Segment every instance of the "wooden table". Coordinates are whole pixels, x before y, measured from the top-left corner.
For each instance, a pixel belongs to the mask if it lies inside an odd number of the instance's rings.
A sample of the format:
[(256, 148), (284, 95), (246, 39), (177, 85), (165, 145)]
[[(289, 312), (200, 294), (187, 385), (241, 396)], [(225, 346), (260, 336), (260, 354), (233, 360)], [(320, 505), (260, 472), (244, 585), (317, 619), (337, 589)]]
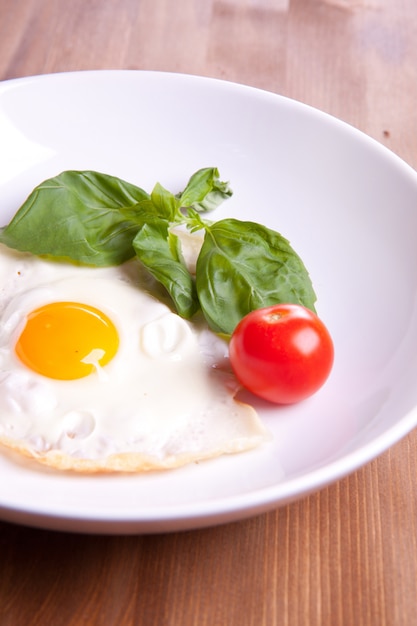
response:
[[(417, 432), (413, 433), (355, 474), (307, 498), (254, 519), (209, 529), (166, 535), (108, 537), (54, 533), (0, 522), (0, 622), (1, 626), (50, 625), (263, 626), (396, 626), (416, 624), (417, 584)], [(0, 0), (0, 80), (59, 71), (108, 68), (151, 69), (198, 74), (245, 83), (292, 97), (330, 113), (367, 132), (417, 169), (417, 7), (413, 0)]]

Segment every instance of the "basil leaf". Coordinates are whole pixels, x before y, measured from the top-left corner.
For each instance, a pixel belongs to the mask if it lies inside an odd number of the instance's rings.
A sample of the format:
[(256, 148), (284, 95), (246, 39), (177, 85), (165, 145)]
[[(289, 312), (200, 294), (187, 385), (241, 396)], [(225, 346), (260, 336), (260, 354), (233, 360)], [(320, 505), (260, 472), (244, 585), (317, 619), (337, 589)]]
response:
[(301, 304), (313, 310), (316, 297), (306, 268), (287, 240), (278, 233), (256, 223), (240, 221), (235, 219), (224, 219), (207, 226), (203, 244), (197, 261), (196, 274), (196, 286), (201, 307), (207, 321), (214, 331), (230, 335), (240, 320), (252, 310), (281, 302)]
[(141, 202), (148, 208), (151, 196), (140, 188), (115, 177), (91, 171), (66, 171), (53, 178), (46, 180), (34, 189), (9, 224), (0, 231), (0, 241), (10, 247), (38, 255), (44, 255), (83, 264), (98, 266), (117, 265), (134, 256), (132, 241), (138, 230), (136, 218)]
[(152, 189), (151, 198), (152, 202), (157, 211), (157, 214), (162, 217), (167, 219), (172, 222), (176, 220), (180, 204), (176, 196), (164, 188), (160, 183), (156, 183), (153, 190)]
[(217, 168), (204, 168), (197, 171), (190, 179), (184, 191), (177, 196), (182, 207), (192, 206), (196, 210), (200, 212), (211, 211), (215, 209), (223, 201), (231, 196), (233, 192), (230, 188), (228, 183), (220, 181), (219, 176), (219, 172)]
[(168, 220), (151, 215), (143, 216), (143, 222), (133, 242), (133, 246), (137, 257), (148, 270), (153, 277), (165, 287), (172, 299), (178, 312), (181, 316), (189, 319), (199, 307), (194, 280), (182, 260), (180, 243), (178, 237), (169, 230), (170, 224)]

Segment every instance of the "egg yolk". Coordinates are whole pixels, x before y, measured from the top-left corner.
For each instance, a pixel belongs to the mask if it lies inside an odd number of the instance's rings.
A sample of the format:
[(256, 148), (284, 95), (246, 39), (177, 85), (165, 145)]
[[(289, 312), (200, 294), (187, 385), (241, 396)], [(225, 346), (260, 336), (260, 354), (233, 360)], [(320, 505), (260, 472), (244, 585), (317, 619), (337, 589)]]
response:
[(28, 314), (26, 324), (15, 346), (16, 353), (22, 362), (35, 372), (53, 379), (71, 380), (85, 377), (108, 363), (116, 354), (119, 343), (118, 333), (113, 323), (107, 316), (97, 309), (88, 305), (71, 302), (55, 302), (41, 307)]

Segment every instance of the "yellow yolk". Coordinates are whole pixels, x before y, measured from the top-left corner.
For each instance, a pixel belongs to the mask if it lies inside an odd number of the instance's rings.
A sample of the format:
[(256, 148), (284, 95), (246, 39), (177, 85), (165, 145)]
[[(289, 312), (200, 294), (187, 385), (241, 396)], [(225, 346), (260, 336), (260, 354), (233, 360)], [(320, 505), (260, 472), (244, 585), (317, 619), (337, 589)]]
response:
[(119, 343), (118, 333), (110, 319), (100, 311), (88, 305), (71, 302), (57, 302), (40, 307), (28, 315), (26, 324), (15, 346), (16, 353), (22, 362), (35, 372), (53, 379), (70, 380), (85, 377), (108, 363), (116, 354)]

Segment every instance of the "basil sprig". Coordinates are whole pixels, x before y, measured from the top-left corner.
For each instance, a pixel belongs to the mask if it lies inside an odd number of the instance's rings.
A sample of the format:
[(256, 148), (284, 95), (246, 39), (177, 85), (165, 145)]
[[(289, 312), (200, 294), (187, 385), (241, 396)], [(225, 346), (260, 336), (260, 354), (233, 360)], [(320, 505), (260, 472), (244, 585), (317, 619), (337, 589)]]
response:
[[(316, 298), (309, 275), (302, 261), (285, 238), (278, 233), (254, 222), (229, 219), (212, 222), (202, 216), (212, 210), (233, 194), (227, 182), (221, 182), (217, 168), (204, 168), (193, 174), (183, 192), (174, 195), (157, 182), (150, 194), (140, 188), (114, 176), (92, 171), (66, 171), (42, 183), (34, 189), (9, 224), (0, 230), (0, 241), (9, 247), (54, 259), (100, 267), (120, 264), (136, 256), (152, 275), (168, 292), (178, 313), (189, 320), (200, 308), (214, 332), (230, 335), (241, 318), (252, 310), (280, 302), (289, 302), (301, 304), (313, 310)], [(191, 231), (204, 231), (203, 244), (197, 260), (195, 276), (190, 273), (183, 258), (180, 240), (172, 228), (181, 225)]]

